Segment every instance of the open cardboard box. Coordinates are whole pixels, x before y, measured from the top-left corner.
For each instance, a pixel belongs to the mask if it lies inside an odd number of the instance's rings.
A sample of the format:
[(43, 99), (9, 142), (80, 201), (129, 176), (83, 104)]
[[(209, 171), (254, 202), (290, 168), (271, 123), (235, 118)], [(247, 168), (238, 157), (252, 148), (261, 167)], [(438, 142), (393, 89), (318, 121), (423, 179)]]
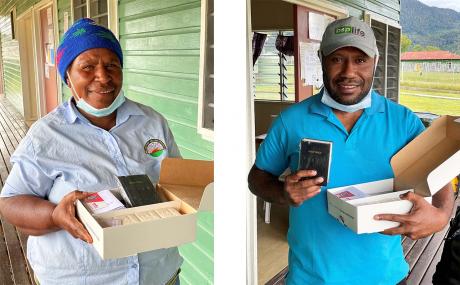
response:
[[(166, 158), (162, 162), (159, 181), (156, 188), (162, 192), (169, 201), (162, 203), (118, 210), (96, 215), (92, 215), (79, 200), (76, 205), (77, 215), (88, 230), (93, 239), (93, 246), (103, 259), (124, 257), (151, 250), (176, 246), (194, 241), (196, 239), (197, 211), (208, 211), (213, 209), (213, 162), (209, 161), (188, 160), (175, 158)], [(180, 215), (116, 226), (106, 226), (100, 221), (130, 215), (141, 217), (145, 213), (154, 212), (166, 208), (173, 208), (179, 211)]]
[[(412, 202), (400, 199), (399, 195), (410, 190), (424, 197), (427, 201), (431, 202), (431, 197), (445, 185), (460, 173), (460, 117), (443, 116), (434, 121), (432, 125), (397, 153), (391, 160), (391, 165), (393, 169), (395, 178), (348, 186), (328, 189), (327, 196), (329, 213), (358, 234), (378, 232), (400, 225), (396, 222), (374, 220), (374, 215), (386, 213), (397, 214), (407, 214), (412, 207)], [(350, 200), (341, 199), (335, 195), (352, 186), (371, 196)]]

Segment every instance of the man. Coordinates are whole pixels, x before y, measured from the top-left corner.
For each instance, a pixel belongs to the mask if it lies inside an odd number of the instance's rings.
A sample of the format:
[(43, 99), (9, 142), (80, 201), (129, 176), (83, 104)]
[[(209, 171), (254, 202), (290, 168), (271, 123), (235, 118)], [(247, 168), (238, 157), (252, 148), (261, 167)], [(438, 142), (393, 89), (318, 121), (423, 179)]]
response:
[[(123, 57), (119, 42), (109, 30), (88, 19), (80, 19), (65, 34), (58, 49), (57, 64), (61, 77), (71, 90), (73, 97), (34, 124), (11, 157), (13, 167), (1, 192), (0, 210), (4, 218), (29, 235), (27, 257), (40, 284), (179, 284), (178, 273), (182, 260), (176, 248), (161, 249), (119, 259), (102, 260), (91, 244), (92, 240), (88, 232), (75, 216), (75, 201), (89, 196), (91, 192), (114, 188), (117, 184), (117, 176), (136, 174), (147, 174), (153, 182), (158, 180), (161, 160), (166, 157), (180, 157), (180, 153), (165, 119), (161, 115), (150, 108), (126, 99), (122, 89), (122, 73)], [(147, 150), (154, 143), (163, 151), (151, 156)]]
[[(381, 96), (372, 90), (373, 77), (378, 59), (378, 52), (373, 31), (368, 25), (352, 17), (331, 22), (324, 33), (319, 52), (323, 71), (324, 87), (320, 93), (290, 107), (279, 115), (259, 149), (255, 163), (248, 176), (249, 187), (254, 194), (269, 202), (293, 205), (290, 209), (290, 224), (288, 232), (289, 254), (289, 271), (286, 284), (390, 284), (403, 284), (409, 268), (403, 257), (400, 234), (405, 235), (413, 239), (424, 237), (442, 229), (449, 219), (453, 203), (452, 191), (447, 185), (433, 197), (433, 206), (418, 195), (411, 193), (401, 198), (412, 201), (414, 206), (408, 215), (376, 215), (376, 219), (399, 221), (401, 226), (378, 233), (357, 235), (327, 213), (326, 187), (319, 187), (323, 177), (313, 178), (316, 174), (315, 170), (296, 171), (299, 157), (299, 144), (302, 138), (308, 138), (333, 142), (333, 151), (328, 188), (367, 182), (394, 177), (389, 159), (423, 130), (423, 124), (411, 111)], [(278, 176), (288, 167), (294, 172), (287, 176), (284, 183), (278, 180)]]

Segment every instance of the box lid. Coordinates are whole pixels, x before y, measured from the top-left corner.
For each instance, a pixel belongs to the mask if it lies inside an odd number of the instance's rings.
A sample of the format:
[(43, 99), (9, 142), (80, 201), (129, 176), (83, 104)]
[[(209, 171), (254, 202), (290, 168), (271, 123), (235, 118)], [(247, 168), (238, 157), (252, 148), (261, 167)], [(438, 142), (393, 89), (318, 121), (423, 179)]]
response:
[[(161, 166), (159, 182), (160, 185), (191, 206), (195, 209), (206, 210), (212, 209), (213, 195), (213, 187), (209, 187), (207, 191), (204, 191), (207, 185), (214, 181), (213, 165), (213, 161), (192, 160), (176, 158), (165, 158), (162, 162)], [(200, 203), (203, 199), (203, 208), (200, 207)]]
[(397, 153), (391, 160), (391, 164), (395, 175), (395, 190), (401, 190), (413, 188), (416, 193), (425, 197), (432, 196), (452, 179), (460, 173), (460, 121), (459, 117), (449, 116), (443, 116), (433, 122), (433, 124)]

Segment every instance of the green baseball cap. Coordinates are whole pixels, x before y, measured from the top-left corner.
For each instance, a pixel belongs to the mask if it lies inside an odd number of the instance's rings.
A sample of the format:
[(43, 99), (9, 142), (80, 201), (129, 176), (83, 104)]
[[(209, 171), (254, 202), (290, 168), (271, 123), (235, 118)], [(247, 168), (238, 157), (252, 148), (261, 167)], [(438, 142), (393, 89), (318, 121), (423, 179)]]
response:
[(372, 28), (367, 24), (355, 17), (350, 17), (337, 20), (329, 24), (324, 32), (320, 46), (320, 52), (325, 56), (327, 56), (339, 49), (345, 47), (354, 47), (359, 49), (368, 55), (368, 56), (373, 58), (379, 55), (375, 37)]

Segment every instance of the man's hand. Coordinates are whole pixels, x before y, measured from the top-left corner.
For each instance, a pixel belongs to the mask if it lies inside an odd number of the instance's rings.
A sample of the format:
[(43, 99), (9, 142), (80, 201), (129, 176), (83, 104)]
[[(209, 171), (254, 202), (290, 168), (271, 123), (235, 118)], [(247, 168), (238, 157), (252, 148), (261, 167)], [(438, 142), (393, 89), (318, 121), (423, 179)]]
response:
[(306, 200), (311, 198), (316, 195), (320, 193), (321, 189), (320, 183), (324, 181), (323, 177), (313, 178), (317, 173), (315, 170), (301, 170), (290, 175), (286, 176), (284, 186), (284, 191), (290, 203), (295, 206), (299, 206)]
[(402, 195), (401, 194), (401, 199), (412, 201), (413, 206), (410, 212), (404, 215), (392, 214), (380, 214), (373, 217), (377, 220), (387, 220), (401, 223), (400, 226), (388, 229), (382, 232), (382, 234), (393, 235), (404, 235), (414, 240), (426, 237), (443, 229), (450, 217), (443, 210), (429, 204), (423, 197), (412, 192), (408, 192)]
[(90, 196), (95, 193), (83, 192), (76, 190), (64, 196), (64, 197), (54, 209), (52, 213), (52, 219), (55, 225), (60, 228), (65, 230), (71, 234), (74, 238), (78, 238), (83, 240), (88, 243), (92, 243), (92, 238), (88, 232), (83, 225), (79, 222), (75, 216), (75, 203), (77, 200), (84, 199)]

